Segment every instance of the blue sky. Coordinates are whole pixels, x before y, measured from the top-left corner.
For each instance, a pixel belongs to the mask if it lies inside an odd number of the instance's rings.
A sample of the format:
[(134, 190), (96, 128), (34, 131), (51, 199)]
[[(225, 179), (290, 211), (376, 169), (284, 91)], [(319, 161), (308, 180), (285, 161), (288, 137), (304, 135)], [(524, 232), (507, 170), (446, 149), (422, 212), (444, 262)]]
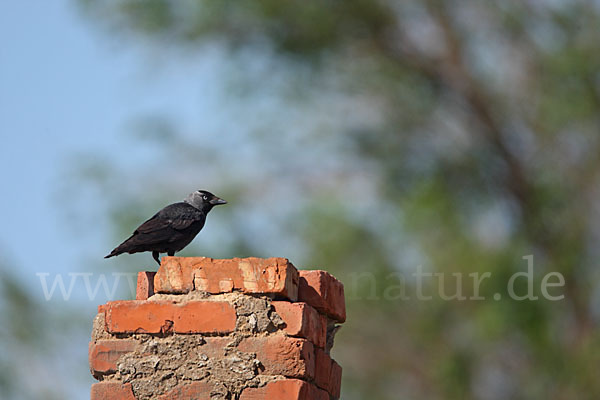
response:
[(63, 186), (76, 157), (102, 155), (104, 161), (124, 167), (133, 166), (139, 158), (144, 156), (143, 150), (136, 149), (124, 134), (135, 116), (145, 116), (159, 111), (183, 122), (198, 118), (198, 110), (206, 109), (210, 105), (203, 104), (198, 85), (191, 85), (182, 70), (187, 67), (179, 62), (175, 68), (167, 63), (156, 67), (156, 59), (134, 45), (123, 46), (92, 23), (79, 14), (75, 2), (67, 1), (2, 2), (0, 16), (0, 113), (0, 127), (3, 143), (3, 154), (0, 160), (4, 195), (0, 199), (3, 227), (0, 233), (0, 246), (7, 257), (25, 273), (37, 271), (40, 255), (49, 262), (48, 271), (71, 270), (87, 240), (97, 239), (97, 232), (74, 236), (62, 208), (69, 208), (68, 200), (76, 202), (79, 198), (65, 199), (58, 192)]

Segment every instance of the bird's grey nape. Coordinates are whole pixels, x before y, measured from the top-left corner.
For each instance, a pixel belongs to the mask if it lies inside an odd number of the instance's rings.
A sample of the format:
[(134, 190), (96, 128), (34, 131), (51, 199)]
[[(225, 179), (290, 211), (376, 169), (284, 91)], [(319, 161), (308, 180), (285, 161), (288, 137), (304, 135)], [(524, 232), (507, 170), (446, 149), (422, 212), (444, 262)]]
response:
[(202, 193), (198, 191), (189, 194), (183, 201), (188, 204), (189, 204), (198, 209), (202, 209), (203, 203)]

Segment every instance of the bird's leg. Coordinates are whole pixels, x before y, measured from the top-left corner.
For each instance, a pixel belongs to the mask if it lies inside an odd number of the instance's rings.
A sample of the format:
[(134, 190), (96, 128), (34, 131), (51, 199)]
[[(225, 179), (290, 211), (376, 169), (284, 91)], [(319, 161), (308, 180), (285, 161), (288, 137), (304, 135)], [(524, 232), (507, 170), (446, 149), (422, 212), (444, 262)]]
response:
[(159, 265), (159, 267), (161, 263), (159, 257), (159, 252), (157, 251), (153, 251), (152, 254), (153, 257)]
[(169, 256), (174, 256), (175, 252), (174, 251), (170, 251), (166, 254)]

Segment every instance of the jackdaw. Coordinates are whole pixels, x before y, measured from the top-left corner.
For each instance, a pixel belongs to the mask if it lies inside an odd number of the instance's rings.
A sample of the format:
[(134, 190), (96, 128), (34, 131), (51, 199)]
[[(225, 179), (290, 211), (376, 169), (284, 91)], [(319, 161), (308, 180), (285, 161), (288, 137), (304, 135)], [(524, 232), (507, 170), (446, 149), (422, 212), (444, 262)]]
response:
[(182, 201), (167, 206), (160, 210), (151, 218), (139, 226), (130, 237), (114, 249), (105, 258), (116, 256), (123, 253), (133, 254), (139, 252), (151, 251), (154, 258), (160, 266), (159, 253), (166, 253), (170, 256), (181, 250), (189, 244), (204, 226), (207, 214), (215, 205), (227, 204), (227, 202), (207, 191), (199, 190), (190, 194)]

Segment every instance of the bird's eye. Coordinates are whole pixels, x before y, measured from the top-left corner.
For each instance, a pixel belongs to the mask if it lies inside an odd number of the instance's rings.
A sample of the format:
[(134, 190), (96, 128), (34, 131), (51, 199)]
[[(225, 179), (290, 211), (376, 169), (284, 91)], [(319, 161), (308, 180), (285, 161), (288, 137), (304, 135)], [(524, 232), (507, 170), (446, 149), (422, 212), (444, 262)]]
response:
[(203, 200), (206, 200), (204, 201), (208, 200), (208, 196), (207, 195), (203, 195)]

